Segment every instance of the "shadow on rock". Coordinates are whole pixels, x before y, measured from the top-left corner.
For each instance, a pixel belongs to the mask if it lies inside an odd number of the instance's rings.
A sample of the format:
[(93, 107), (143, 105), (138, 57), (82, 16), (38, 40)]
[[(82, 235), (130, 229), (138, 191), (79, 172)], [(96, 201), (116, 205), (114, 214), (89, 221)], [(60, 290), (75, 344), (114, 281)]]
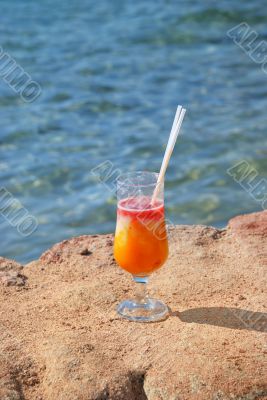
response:
[(267, 314), (262, 312), (257, 312), (243, 309), (222, 307), (206, 307), (201, 308), (195, 308), (187, 310), (180, 312), (176, 311), (171, 313), (171, 316), (175, 316), (179, 318), (182, 322), (205, 324), (229, 328), (242, 330), (244, 329), (257, 331), (262, 332), (267, 332)]

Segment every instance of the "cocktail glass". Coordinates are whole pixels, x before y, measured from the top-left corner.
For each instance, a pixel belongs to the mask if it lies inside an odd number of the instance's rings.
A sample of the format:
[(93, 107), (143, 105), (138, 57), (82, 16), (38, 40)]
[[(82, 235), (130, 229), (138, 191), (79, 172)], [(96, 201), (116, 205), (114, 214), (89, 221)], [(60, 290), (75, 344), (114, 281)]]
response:
[(114, 246), (114, 257), (121, 268), (132, 274), (134, 280), (137, 284), (136, 296), (132, 299), (125, 300), (117, 306), (117, 311), (121, 316), (130, 320), (142, 322), (149, 322), (161, 320), (166, 318), (168, 314), (168, 307), (162, 302), (153, 298), (149, 298), (146, 292), (146, 286), (149, 276), (163, 265), (167, 259), (168, 255), (168, 242), (164, 214), (164, 182), (160, 183), (160, 187), (157, 187), (157, 197), (152, 199), (157, 183), (158, 174), (153, 172), (133, 172), (120, 176), (117, 181), (117, 197), (118, 201), (117, 212), (117, 221)]

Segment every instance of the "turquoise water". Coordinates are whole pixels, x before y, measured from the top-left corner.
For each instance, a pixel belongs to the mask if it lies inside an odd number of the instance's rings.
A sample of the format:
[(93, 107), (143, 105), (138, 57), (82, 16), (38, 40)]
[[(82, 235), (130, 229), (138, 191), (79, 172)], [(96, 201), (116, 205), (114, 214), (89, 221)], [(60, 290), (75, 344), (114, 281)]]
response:
[(244, 20), (259, 33), (261, 39), (266, 40), (266, 24), (265, 1), (201, 1), (111, 1), (91, 2), (83, 0), (72, 2), (36, 0), (1, 0), (0, 46), (14, 58), (42, 87), (42, 95), (31, 104), (25, 103), (4, 81), (0, 79), (0, 182), (38, 221), (38, 228), (30, 237), (24, 237), (0, 215), (1, 255), (25, 262), (38, 257), (42, 251), (62, 239), (82, 234), (101, 233), (114, 231), (116, 203), (113, 193), (97, 182), (90, 170), (107, 159), (124, 172), (131, 170), (159, 170), (166, 142), (177, 104), (183, 104), (188, 110), (166, 177), (166, 211), (169, 219), (178, 224), (208, 224), (221, 227), (235, 214), (259, 210), (262, 204), (256, 201), (227, 174), (227, 169), (242, 159), (258, 170), (258, 178), (266, 178), (266, 140), (267, 76), (255, 62), (227, 37), (226, 31)]

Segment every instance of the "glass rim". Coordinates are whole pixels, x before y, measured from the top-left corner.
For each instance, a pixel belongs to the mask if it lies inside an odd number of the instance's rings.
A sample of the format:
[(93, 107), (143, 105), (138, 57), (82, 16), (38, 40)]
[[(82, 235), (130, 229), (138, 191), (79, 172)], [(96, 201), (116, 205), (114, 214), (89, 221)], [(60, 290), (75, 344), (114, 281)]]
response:
[[(143, 170), (145, 171), (137, 171), (127, 172), (120, 175), (116, 180), (118, 186), (138, 187), (152, 187), (157, 185), (157, 181), (159, 173)], [(141, 175), (145, 175), (150, 176), (155, 178), (155, 182), (144, 184), (135, 183), (131, 183), (130, 179), (133, 178), (138, 177), (138, 175), (141, 176)], [(127, 182), (127, 179), (129, 179), (129, 182)]]

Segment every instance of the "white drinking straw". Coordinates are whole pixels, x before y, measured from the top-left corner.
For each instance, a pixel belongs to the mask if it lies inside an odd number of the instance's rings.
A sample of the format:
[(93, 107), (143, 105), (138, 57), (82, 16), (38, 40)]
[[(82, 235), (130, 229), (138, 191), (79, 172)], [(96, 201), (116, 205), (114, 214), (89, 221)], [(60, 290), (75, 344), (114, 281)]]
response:
[(154, 204), (160, 189), (160, 186), (164, 179), (165, 173), (176, 142), (184, 117), (186, 110), (180, 106), (178, 106), (169, 137), (165, 152), (161, 166), (160, 172), (158, 176), (157, 183), (156, 187), (153, 194), (151, 202), (152, 206)]
[(175, 118), (174, 118), (172, 126), (170, 135), (174, 132), (177, 125), (177, 124), (182, 108), (181, 104), (180, 106), (179, 104), (176, 110)]

